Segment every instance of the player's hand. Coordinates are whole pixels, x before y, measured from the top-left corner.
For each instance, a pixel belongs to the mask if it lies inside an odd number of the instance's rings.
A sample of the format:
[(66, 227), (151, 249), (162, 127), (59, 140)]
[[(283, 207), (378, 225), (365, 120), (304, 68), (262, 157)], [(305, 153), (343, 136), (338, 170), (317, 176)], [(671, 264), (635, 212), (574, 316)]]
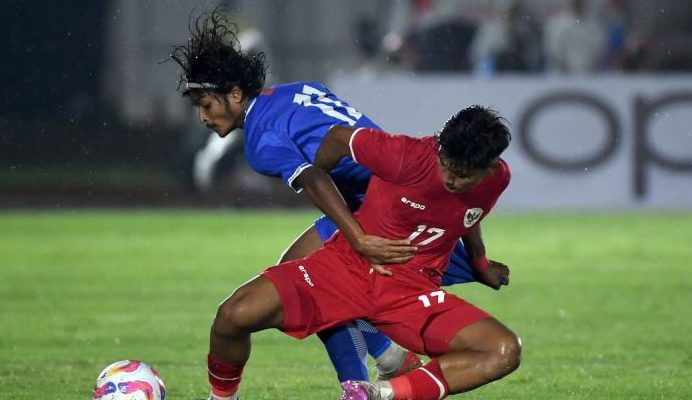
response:
[(479, 282), (480, 282), (498, 291), (503, 286), (509, 285), (509, 279), (510, 271), (508, 266), (502, 263), (490, 259), (488, 268), (483, 271), (476, 271)]
[(384, 264), (398, 264), (407, 262), (413, 258), (418, 248), (415, 246), (411, 246), (410, 241), (406, 239), (398, 240), (388, 239), (372, 235), (363, 235), (354, 246), (355, 250), (364, 257), (369, 260), (372, 265), (382, 266)]

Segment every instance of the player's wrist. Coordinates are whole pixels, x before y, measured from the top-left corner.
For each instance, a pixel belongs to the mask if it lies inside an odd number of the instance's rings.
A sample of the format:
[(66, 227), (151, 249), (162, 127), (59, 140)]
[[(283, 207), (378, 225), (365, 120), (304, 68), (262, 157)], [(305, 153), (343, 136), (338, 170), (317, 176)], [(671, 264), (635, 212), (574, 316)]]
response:
[(471, 258), (471, 264), (474, 269), (475, 270), (479, 272), (483, 272), (487, 270), (490, 266), (490, 262), (485, 254)]
[(349, 242), (354, 249), (360, 253), (365, 245), (365, 239), (366, 235), (364, 233), (360, 232), (352, 232), (347, 238)]

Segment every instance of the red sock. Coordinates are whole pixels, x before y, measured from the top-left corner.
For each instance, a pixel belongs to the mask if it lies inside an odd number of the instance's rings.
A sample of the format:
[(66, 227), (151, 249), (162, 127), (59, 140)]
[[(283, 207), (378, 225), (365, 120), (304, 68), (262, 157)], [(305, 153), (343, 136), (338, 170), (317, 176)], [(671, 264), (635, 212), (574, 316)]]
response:
[(230, 397), (236, 393), (241, 380), (242, 371), (244, 366), (235, 366), (209, 353), (208, 356), (208, 378), (212, 388), (212, 392), (215, 396), (222, 397)]
[(436, 400), (445, 398), (449, 392), (449, 387), (443, 375), (438, 360), (432, 360), (427, 364), (398, 377), (389, 380), (393, 390), (394, 400)]

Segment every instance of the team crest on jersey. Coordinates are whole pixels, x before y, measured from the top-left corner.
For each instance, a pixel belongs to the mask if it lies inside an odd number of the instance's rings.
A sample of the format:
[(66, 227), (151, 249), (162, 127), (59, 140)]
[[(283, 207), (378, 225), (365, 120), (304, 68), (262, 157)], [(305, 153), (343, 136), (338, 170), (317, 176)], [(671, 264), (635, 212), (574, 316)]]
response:
[(471, 208), (466, 211), (463, 221), (464, 227), (469, 228), (472, 226), (480, 219), (483, 214), (483, 209), (479, 208)]

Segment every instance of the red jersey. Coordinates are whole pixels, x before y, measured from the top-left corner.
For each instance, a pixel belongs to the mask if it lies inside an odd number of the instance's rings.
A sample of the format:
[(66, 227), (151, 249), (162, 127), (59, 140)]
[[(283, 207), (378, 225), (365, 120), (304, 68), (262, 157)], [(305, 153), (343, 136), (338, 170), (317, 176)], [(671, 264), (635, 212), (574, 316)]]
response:
[[(371, 170), (373, 174), (363, 203), (355, 216), (366, 233), (387, 238), (409, 238), (413, 245), (418, 246), (418, 253), (408, 263), (397, 265), (397, 268), (407, 267), (426, 268), (442, 276), (458, 239), (487, 216), (501, 194), (509, 184), (510, 172), (506, 163), (500, 159), (500, 165), (493, 174), (486, 177), (470, 191), (454, 193), (447, 190), (440, 174), (437, 155), (437, 145), (434, 137), (415, 138), (403, 135), (393, 135), (373, 129), (363, 128), (354, 132), (350, 145), (353, 159), (359, 164)], [(343, 235), (337, 233), (332, 241), (343, 250), (353, 251)]]

